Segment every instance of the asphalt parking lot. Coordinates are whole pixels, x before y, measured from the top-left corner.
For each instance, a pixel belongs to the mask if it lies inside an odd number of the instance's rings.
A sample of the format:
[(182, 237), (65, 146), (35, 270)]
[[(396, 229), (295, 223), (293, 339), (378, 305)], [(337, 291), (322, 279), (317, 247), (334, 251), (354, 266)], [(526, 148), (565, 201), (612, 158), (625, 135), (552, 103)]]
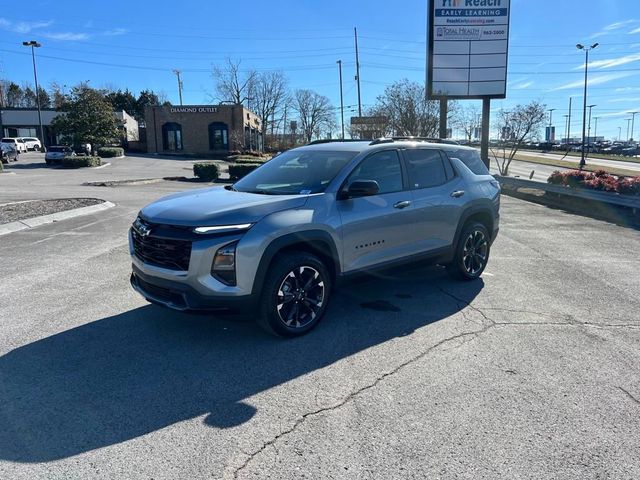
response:
[(640, 478), (640, 284), (639, 280), (640, 236), (637, 231), (510, 198), (503, 197), (501, 231), (482, 279), (471, 283), (451, 282), (440, 267), (417, 268), (361, 280), (335, 293), (326, 318), (309, 336), (285, 341), (267, 336), (248, 319), (181, 314), (150, 305), (130, 289), (127, 230), (138, 209), (159, 196), (199, 185), (175, 181), (113, 187), (82, 186), (84, 182), (104, 179), (147, 178), (188, 174), (192, 161), (140, 157), (116, 159), (108, 167), (73, 171), (44, 168), (39, 154), (27, 154), (9, 174), (0, 174), (0, 203), (41, 198), (97, 197), (117, 204), (109, 210), (0, 237), (0, 479), (83, 479), (306, 478), (631, 479)]

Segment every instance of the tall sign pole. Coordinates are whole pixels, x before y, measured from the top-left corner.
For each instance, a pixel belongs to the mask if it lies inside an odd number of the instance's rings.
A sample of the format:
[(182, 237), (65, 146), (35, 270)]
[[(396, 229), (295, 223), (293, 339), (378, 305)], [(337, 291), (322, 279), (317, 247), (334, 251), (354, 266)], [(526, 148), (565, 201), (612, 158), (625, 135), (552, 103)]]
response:
[(475, 1), (445, 0), (429, 0), (427, 91), (428, 98), (441, 101), (440, 123), (441, 135), (446, 132), (446, 105), (443, 101), (450, 99), (474, 99), (483, 101), (481, 155), (485, 164), (489, 166), (488, 152), (490, 123), (490, 99), (506, 99), (507, 70), (510, 9), (510, 0)]

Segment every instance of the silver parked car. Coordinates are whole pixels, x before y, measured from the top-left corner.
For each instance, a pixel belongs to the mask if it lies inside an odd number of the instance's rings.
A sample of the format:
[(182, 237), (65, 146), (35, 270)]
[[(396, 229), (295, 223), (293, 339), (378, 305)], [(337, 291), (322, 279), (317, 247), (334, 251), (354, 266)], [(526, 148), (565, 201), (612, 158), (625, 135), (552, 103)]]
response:
[(311, 330), (325, 314), (332, 289), (339, 280), (364, 271), (423, 260), (443, 264), (454, 277), (465, 280), (476, 280), (483, 272), (499, 227), (500, 186), (481, 161), (477, 150), (462, 146), (409, 139), (382, 139), (371, 141), (318, 142), (284, 152), (232, 185), (190, 191), (169, 196), (142, 208), (130, 231), (129, 240), (133, 271), (131, 285), (150, 302), (179, 310), (254, 310), (263, 328), (282, 336), (298, 336)]
[(57, 163), (61, 163), (65, 156), (74, 156), (76, 155), (72, 148), (68, 146), (50, 146), (47, 150), (45, 157), (45, 161), (47, 165)]

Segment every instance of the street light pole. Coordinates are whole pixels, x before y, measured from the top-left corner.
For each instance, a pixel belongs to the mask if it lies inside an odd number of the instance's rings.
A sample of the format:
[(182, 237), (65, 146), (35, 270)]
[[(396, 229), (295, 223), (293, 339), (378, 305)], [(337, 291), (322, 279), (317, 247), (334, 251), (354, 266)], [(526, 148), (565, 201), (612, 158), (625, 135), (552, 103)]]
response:
[(566, 114), (564, 115), (565, 121), (565, 135), (566, 135), (565, 139), (565, 143), (568, 145), (569, 140), (568, 133), (569, 125), (569, 121), (570, 115)]
[(339, 67), (339, 71), (340, 93), (340, 99), (341, 121), (342, 139), (343, 141), (345, 137), (344, 126), (344, 114), (343, 95), (343, 91), (342, 68), (342, 62), (343, 61), (339, 60), (337, 62)]
[(632, 119), (625, 119), (627, 122), (627, 143), (629, 143), (630, 133), (629, 135), (630, 129), (630, 125), (632, 121)]
[(32, 52), (32, 56), (34, 75), (37, 111), (38, 111), (38, 116), (40, 136), (40, 140), (42, 148), (45, 148), (45, 144), (43, 131), (41, 111), (39, 89), (37, 77), (37, 72), (35, 56), (35, 48), (41, 47), (42, 45), (36, 41), (32, 40), (23, 42), (23, 46), (31, 47)]
[(600, 44), (595, 43), (589, 47), (585, 47), (585, 46), (581, 44), (577, 44), (576, 47), (581, 50), (585, 50), (585, 78), (584, 85), (583, 108), (583, 115), (582, 138), (582, 152), (580, 164), (580, 170), (586, 165), (585, 158), (585, 144), (586, 122), (587, 94), (588, 77), (588, 73), (589, 51), (596, 48)]
[(549, 143), (550, 142), (555, 140), (555, 138), (552, 138), (552, 113), (557, 109), (553, 108), (548, 110), (549, 114), (549, 119), (548, 138), (546, 139)]
[(594, 117), (595, 122), (594, 133), (594, 140), (595, 138), (597, 142), (597, 133), (598, 119), (601, 117), (596, 117), (598, 116)]
[(640, 113), (640, 112), (630, 112), (628, 113), (632, 114), (631, 132), (631, 136), (630, 141), (633, 142), (634, 136), (634, 131), (635, 115), (639, 113)]

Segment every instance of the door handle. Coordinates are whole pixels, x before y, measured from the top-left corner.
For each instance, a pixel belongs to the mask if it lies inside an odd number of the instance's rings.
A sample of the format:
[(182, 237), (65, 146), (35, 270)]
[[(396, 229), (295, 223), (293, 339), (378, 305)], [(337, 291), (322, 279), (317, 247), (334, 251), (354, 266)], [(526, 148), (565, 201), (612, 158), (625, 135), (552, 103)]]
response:
[(459, 190), (451, 193), (451, 197), (458, 198), (462, 197), (465, 193), (465, 191), (463, 190)]
[(412, 202), (408, 201), (399, 201), (393, 205), (395, 209), (396, 208), (399, 209), (403, 209), (410, 206)]

